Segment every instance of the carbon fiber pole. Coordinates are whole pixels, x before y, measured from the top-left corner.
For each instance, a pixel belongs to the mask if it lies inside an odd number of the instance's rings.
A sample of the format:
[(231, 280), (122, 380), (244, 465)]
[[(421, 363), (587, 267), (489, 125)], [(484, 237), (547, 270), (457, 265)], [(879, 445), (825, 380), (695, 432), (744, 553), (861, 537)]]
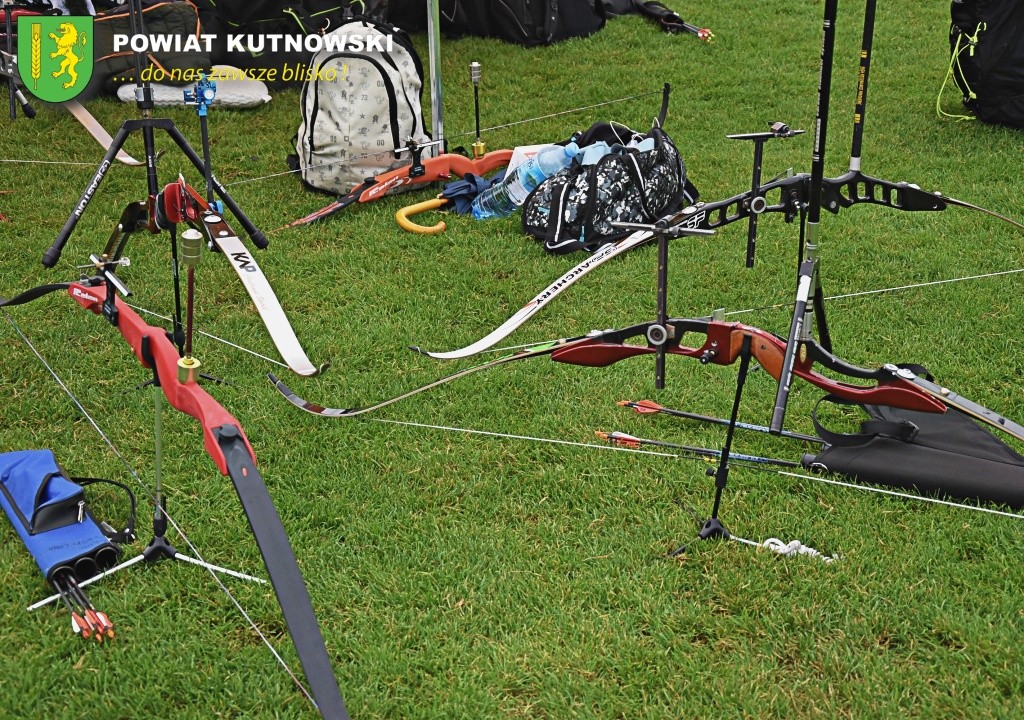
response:
[(797, 295), (770, 426), (772, 433), (780, 433), (783, 427), (795, 364), (800, 346), (809, 339), (810, 327), (813, 322), (814, 303), (808, 300), (817, 287), (819, 230), (823, 187), (826, 141), (836, 29), (836, 23), (838, 0), (825, 0), (820, 70), (808, 206), (807, 232), (804, 257), (799, 274)]

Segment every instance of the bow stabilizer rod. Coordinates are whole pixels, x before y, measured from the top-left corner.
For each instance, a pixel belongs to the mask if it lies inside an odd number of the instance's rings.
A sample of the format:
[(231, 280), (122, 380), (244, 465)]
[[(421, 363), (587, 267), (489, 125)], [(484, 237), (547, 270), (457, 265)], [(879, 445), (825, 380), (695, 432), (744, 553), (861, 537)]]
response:
[[(810, 325), (814, 320), (814, 311), (818, 311), (819, 327), (826, 328), (822, 307), (815, 307), (811, 298), (822, 296), (818, 263), (820, 235), (820, 215), (823, 187), (826, 143), (835, 41), (838, 0), (825, 0), (818, 95), (809, 195), (806, 236), (802, 252), (796, 300), (780, 373), (778, 377), (779, 385), (769, 427), (776, 434), (782, 431), (798, 352), (803, 345), (810, 341)], [(827, 337), (822, 340), (830, 346)]]

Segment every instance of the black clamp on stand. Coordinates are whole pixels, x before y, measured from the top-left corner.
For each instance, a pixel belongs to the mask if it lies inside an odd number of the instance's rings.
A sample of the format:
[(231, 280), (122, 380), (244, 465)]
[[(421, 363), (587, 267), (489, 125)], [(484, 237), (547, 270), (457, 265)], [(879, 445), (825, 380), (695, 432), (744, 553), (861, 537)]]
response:
[(119, 315), (115, 301), (116, 293), (120, 292), (126, 299), (131, 296), (132, 292), (116, 274), (117, 267), (130, 265), (130, 260), (119, 256), (115, 258), (105, 254), (101, 255), (91, 254), (89, 265), (79, 266), (80, 271), (91, 267), (96, 273), (95, 278), (102, 281), (106, 290), (104, 300), (101, 307), (102, 316), (112, 325), (117, 326), (119, 321)]
[[(196, 169), (202, 172), (225, 206), (239, 222), (254, 244), (262, 249), (268, 246), (267, 238), (244, 213), (224, 187), (209, 171), (208, 162), (195, 151), (171, 120), (151, 117), (154, 104), (152, 90), (149, 81), (143, 79), (143, 52), (134, 52), (134, 59), (136, 78), (135, 100), (142, 119), (125, 121), (115, 135), (110, 146), (89, 184), (52, 245), (43, 255), (42, 262), (45, 267), (54, 267), (59, 260), (63, 249), (129, 135), (137, 130), (142, 132), (145, 149), (148, 189), (148, 229), (154, 234), (160, 231), (156, 223), (156, 203), (159, 190), (156, 170), (155, 129), (166, 132)], [(145, 34), (142, 6), (142, 0), (128, 0), (128, 12), (132, 34)]]
[(804, 133), (804, 130), (793, 130), (786, 124), (782, 122), (771, 123), (769, 132), (736, 134), (727, 135), (727, 139), (746, 140), (752, 141), (754, 148), (752, 177), (750, 197), (747, 204), (750, 212), (748, 219), (748, 237), (746, 253), (746, 268), (753, 268), (756, 250), (757, 227), (759, 215), (767, 209), (767, 202), (764, 196), (760, 194), (762, 173), (763, 153), (765, 143), (772, 139), (793, 137)]
[(650, 326), (647, 332), (647, 340), (656, 350), (655, 387), (660, 390), (665, 387), (666, 353), (666, 346), (673, 338), (673, 332), (668, 323), (669, 318), (667, 297), (668, 289), (668, 240), (678, 237), (696, 235), (713, 235), (716, 231), (708, 229), (686, 227), (682, 224), (670, 226), (665, 218), (652, 225), (623, 222), (611, 222), (612, 226), (619, 229), (650, 232), (658, 237), (657, 306), (656, 324)]
[(411, 155), (410, 169), (408, 173), (410, 178), (415, 178), (423, 176), (426, 173), (426, 169), (422, 161), (422, 155), (424, 151), (430, 148), (443, 146), (443, 140), (435, 140), (423, 143), (420, 143), (415, 140), (410, 138), (404, 147), (395, 150), (396, 157), (402, 153), (407, 152)]

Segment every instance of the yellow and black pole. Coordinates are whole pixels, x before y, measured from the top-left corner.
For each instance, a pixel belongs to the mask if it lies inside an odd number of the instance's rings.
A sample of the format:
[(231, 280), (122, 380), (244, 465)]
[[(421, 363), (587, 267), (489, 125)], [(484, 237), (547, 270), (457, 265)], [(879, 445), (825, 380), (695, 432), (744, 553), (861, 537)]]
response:
[(474, 93), (475, 124), (476, 134), (476, 140), (472, 146), (472, 150), (474, 159), (478, 159), (482, 157), (486, 154), (486, 146), (481, 137), (480, 109), (479, 96), (479, 85), (481, 78), (481, 66), (479, 62), (473, 61), (469, 65), (471, 83), (473, 83)]
[(200, 260), (203, 238), (202, 232), (190, 227), (181, 234), (181, 260), (187, 270), (186, 316), (184, 354), (178, 361), (178, 381), (183, 384), (195, 382), (198, 370), (201, 364), (193, 355), (192, 350), (195, 286), (195, 272)]

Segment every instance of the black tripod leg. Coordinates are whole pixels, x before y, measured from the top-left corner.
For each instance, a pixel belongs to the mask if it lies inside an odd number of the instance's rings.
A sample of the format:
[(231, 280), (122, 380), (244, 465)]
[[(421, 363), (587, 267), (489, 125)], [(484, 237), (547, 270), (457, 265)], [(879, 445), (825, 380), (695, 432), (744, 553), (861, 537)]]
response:
[[(740, 353), (740, 365), (737, 378), (736, 390), (725, 441), (720, 458), (720, 462), (716, 471), (708, 470), (709, 475), (714, 475), (716, 488), (711, 517), (705, 521), (698, 535), (698, 539), (705, 540), (721, 538), (728, 539), (730, 534), (718, 517), (723, 493), (728, 481), (731, 448), (737, 426), (739, 409), (746, 378), (749, 372), (751, 357), (751, 335), (744, 335)], [(675, 557), (685, 551), (685, 545), (670, 554)]]
[(147, 187), (152, 209), (157, 195), (160, 189), (157, 175), (156, 162), (157, 155), (155, 145), (155, 137), (152, 126), (147, 123), (142, 125), (142, 131), (144, 143), (147, 172)]
[[(259, 229), (254, 224), (235, 202), (226, 189), (216, 178), (211, 175), (211, 179), (214, 190), (228, 209), (241, 225), (254, 244), (260, 249), (264, 249), (268, 246), (269, 242), (264, 233)], [(184, 136), (173, 125), (165, 128), (167, 132), (194, 166), (205, 175), (205, 162), (188, 143)]]
[(741, 349), (741, 361), (737, 378), (737, 385), (725, 443), (723, 449), (718, 469), (715, 475), (716, 479), (716, 490), (711, 517), (706, 523), (700, 534), (701, 540), (720, 536), (728, 538), (729, 534), (719, 520), (718, 516), (722, 494), (727, 484), (729, 472), (729, 458), (738, 420), (739, 409), (746, 378), (749, 371), (751, 356), (751, 335), (745, 335)]
[(73, 211), (51, 246), (43, 255), (42, 264), (46, 267), (53, 268), (59, 260), (64, 247), (99, 187), (131, 130), (124, 124), (114, 137), (97, 170)]

